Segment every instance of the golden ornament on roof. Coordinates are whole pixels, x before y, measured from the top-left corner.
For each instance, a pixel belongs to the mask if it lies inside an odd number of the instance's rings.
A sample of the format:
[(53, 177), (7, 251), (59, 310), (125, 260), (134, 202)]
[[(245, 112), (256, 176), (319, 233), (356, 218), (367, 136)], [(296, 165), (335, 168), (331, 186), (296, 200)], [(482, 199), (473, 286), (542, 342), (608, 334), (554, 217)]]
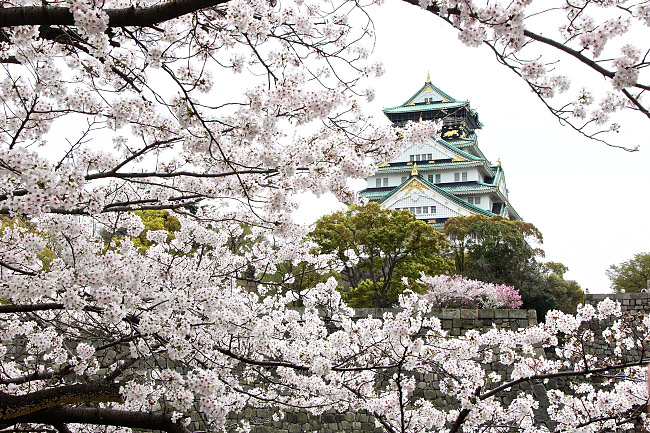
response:
[(414, 163), (411, 173), (411, 176), (416, 176), (418, 175), (417, 164), (418, 163)]

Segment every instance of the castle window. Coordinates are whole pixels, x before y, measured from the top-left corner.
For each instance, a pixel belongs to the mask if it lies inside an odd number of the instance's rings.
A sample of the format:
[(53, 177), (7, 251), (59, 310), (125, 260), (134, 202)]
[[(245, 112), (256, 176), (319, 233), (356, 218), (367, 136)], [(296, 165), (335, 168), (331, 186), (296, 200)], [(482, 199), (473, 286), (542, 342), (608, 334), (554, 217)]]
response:
[(432, 154), (427, 154), (427, 158), (428, 160), (432, 160)]
[(428, 178), (427, 180), (431, 183), (433, 183), (433, 176), (434, 175), (430, 174), (429, 173)]
[(436, 206), (431, 206), (431, 213), (434, 214), (436, 213)]
[(376, 187), (381, 187), (382, 180), (380, 179), (382, 178), (377, 178), (376, 181)]
[(422, 212), (422, 207), (416, 207), (416, 214), (421, 214)]
[(474, 204), (474, 198), (475, 197), (471, 196), (469, 197), (468, 198), (468, 203), (473, 204)]
[(466, 172), (462, 172), (462, 181), (464, 181), (464, 182), (468, 180), (468, 173)]
[(454, 172), (454, 180), (455, 182), (459, 182), (460, 180), (460, 173), (456, 172), (455, 174)]
[(383, 178), (383, 184), (384, 188), (386, 186), (388, 186), (388, 178)]
[(410, 155), (410, 161), (413, 162), (415, 157), (415, 155)]
[(436, 174), (435, 177), (435, 183), (441, 183), (441, 174)]
[(427, 158), (425, 157), (428, 155), (424, 154), (421, 154), (421, 159), (422, 161), (426, 161)]
[(481, 198), (480, 196), (476, 196), (474, 202), (474, 204), (480, 204), (481, 202)]

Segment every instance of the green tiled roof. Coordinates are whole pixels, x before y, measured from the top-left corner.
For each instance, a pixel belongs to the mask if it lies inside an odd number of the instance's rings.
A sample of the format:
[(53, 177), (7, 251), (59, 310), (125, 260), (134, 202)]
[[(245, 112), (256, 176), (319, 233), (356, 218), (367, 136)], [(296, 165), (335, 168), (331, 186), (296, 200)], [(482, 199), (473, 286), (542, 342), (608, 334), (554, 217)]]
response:
[(456, 101), (452, 102), (438, 102), (430, 104), (426, 104), (406, 106), (400, 106), (383, 109), (384, 113), (402, 113), (411, 112), (426, 111), (434, 109), (448, 109), (462, 107), (468, 103), (465, 101)]
[[(425, 83), (418, 91), (402, 104), (398, 106), (384, 109), (384, 113), (402, 113), (422, 111), (451, 108), (456, 108), (468, 105), (468, 101), (459, 101), (454, 98), (433, 84), (431, 82), (429, 76)], [(427, 89), (429, 88), (439, 95), (443, 99), (429, 104), (410, 105), (419, 95)]]
[(413, 95), (401, 106), (405, 106), (412, 102), (416, 97), (428, 87), (430, 87), (441, 96), (448, 101), (457, 102), (457, 100), (436, 86), (432, 84), (430, 80), (430, 76), (428, 75), (427, 80), (423, 86)]
[(434, 137), (434, 140), (461, 156), (471, 160), (477, 161), (481, 161), (484, 159), (470, 154), (460, 149), (446, 140), (441, 138)]
[(446, 186), (442, 185), (439, 187), (450, 193), (454, 194), (463, 193), (486, 192), (493, 191), (496, 187), (495, 185), (485, 184), (478, 181), (475, 185)]
[[(452, 162), (436, 163), (432, 164), (426, 163), (418, 164), (418, 169), (440, 168), (447, 167), (470, 167), (479, 165), (483, 165), (484, 162), (481, 160), (472, 160), (470, 161), (462, 161)], [(412, 165), (402, 165), (398, 166), (378, 167), (377, 169), (377, 173), (384, 172), (389, 172), (412, 171)]]
[(365, 189), (359, 192), (359, 196), (373, 200), (381, 199), (382, 198), (391, 192), (393, 190), (387, 190), (382, 191), (382, 190)]
[(444, 139), (448, 142), (457, 147), (465, 146), (469, 146), (476, 145), (477, 141), (477, 136), (475, 133), (471, 133), (467, 137), (463, 137)]
[[(479, 213), (490, 217), (496, 215), (491, 212), (478, 207), (463, 200), (448, 192), (432, 183), (429, 182), (421, 176), (419, 176), (418, 180), (451, 201), (458, 205), (463, 207), (475, 213)], [(403, 182), (399, 185), (386, 193), (384, 197), (379, 201), (380, 203), (384, 201), (391, 196), (396, 192), (405, 184), (409, 182), (411, 179), (410, 177)]]

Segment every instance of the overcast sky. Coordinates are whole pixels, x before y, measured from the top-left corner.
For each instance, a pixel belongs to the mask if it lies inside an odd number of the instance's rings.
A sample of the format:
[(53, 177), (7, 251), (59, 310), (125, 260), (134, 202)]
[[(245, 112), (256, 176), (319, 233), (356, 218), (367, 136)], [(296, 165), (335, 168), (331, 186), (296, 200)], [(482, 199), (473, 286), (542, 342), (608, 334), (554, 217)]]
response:
[[(650, 211), (650, 196), (647, 186), (650, 141), (647, 134), (648, 120), (633, 116), (622, 123), (621, 142), (628, 146), (641, 145), (641, 152), (628, 153), (582, 137), (568, 128), (561, 126), (519, 78), (497, 62), (487, 47), (469, 48), (460, 43), (454, 30), (431, 14), (397, 0), (387, 0), (385, 5), (371, 13), (378, 33), (374, 55), (386, 66), (386, 74), (375, 82), (376, 98), (370, 108), (380, 114), (382, 108), (401, 104), (423, 85), (429, 70), (434, 84), (456, 99), (469, 100), (485, 127), (478, 131), (480, 149), (493, 163), (500, 159), (505, 170), (510, 201), (523, 219), (536, 225), (543, 232), (546, 260), (561, 262), (570, 268), (566, 278), (575, 280), (592, 294), (611, 291), (605, 272), (610, 265), (626, 260), (640, 252), (650, 252), (650, 233), (647, 222)], [(320, 198), (316, 207), (310, 199), (300, 213), (300, 218), (311, 220), (338, 207), (334, 199)], [(610, 85), (576, 66), (572, 82), (585, 81), (593, 85)]]

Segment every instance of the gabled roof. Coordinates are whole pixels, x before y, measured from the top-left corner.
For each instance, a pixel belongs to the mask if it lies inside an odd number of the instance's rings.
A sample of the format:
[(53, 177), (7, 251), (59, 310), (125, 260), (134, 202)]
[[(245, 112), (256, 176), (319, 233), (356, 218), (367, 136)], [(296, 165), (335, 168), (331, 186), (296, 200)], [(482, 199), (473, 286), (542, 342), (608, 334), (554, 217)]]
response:
[[(457, 100), (431, 83), (429, 74), (426, 83), (411, 97), (405, 102), (399, 106), (383, 109), (384, 113), (400, 113), (435, 109), (456, 108), (468, 105), (468, 101), (461, 101)], [(417, 101), (426, 97), (431, 98), (431, 102), (427, 104)]]
[(473, 214), (480, 214), (492, 217), (496, 214), (478, 207), (463, 200), (448, 192), (432, 183), (429, 182), (419, 175), (415, 176), (412, 176), (407, 179), (398, 186), (394, 188), (390, 191), (381, 199), (377, 202), (382, 203), (389, 199), (389, 198), (403, 189), (407, 184), (414, 182), (418, 182), (430, 190), (439, 194), (443, 197), (468, 211)]

